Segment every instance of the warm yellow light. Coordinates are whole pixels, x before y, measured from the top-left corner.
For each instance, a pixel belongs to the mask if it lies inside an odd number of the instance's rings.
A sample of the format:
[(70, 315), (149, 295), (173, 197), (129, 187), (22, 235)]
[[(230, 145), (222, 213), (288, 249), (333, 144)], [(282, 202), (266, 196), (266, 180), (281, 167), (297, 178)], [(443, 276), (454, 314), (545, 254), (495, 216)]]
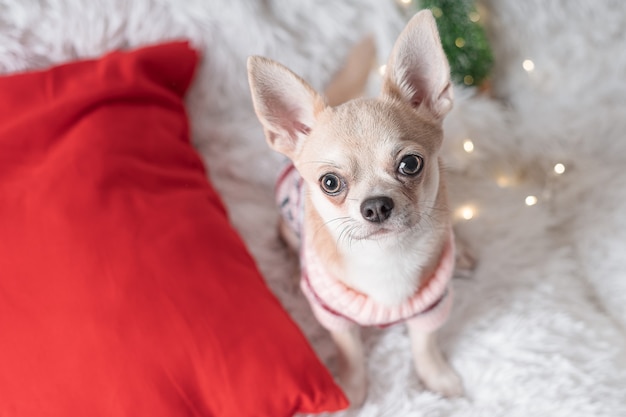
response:
[(522, 65), (524, 70), (528, 72), (530, 72), (534, 70), (535, 66), (534, 62), (532, 60), (528, 59), (527, 59), (523, 61)]
[(472, 85), (474, 82), (474, 78), (470, 75), (466, 75), (463, 80), (465, 85)]
[(536, 196), (530, 195), (528, 196), (527, 196), (525, 200), (525, 204), (528, 206), (532, 206), (536, 204), (537, 204), (538, 200)]
[(463, 142), (463, 149), (468, 153), (472, 153), (474, 150), (474, 145), (472, 141), (473, 140), (467, 139)]
[(381, 76), (384, 76), (386, 72), (386, 65), (381, 65), (378, 70), (378, 71)]
[(468, 16), (470, 20), (471, 21), (475, 23), (479, 21), (480, 19), (480, 15), (478, 12), (474, 11), (473, 11), (469, 13)]
[(400, 0), (400, 3), (407, 6), (411, 4), (412, 2), (412, 0)]
[(442, 10), (440, 8), (436, 7), (432, 7), (431, 10), (435, 18), (440, 18), (443, 14)]
[(459, 48), (460, 48), (464, 47), (466, 42), (465, 41), (463, 38), (459, 37), (455, 39), (455, 45)]
[(558, 175), (560, 175), (564, 173), (565, 172), (565, 168), (564, 164), (560, 163), (557, 163), (554, 167), (554, 172)]
[(505, 188), (510, 186), (513, 184), (513, 180), (511, 178), (504, 175), (500, 175), (496, 180), (497, 185), (501, 188)]
[(475, 209), (471, 206), (469, 205), (465, 205), (467, 206), (463, 206), (458, 209), (457, 210), (457, 216), (465, 220), (471, 220), (475, 215)]

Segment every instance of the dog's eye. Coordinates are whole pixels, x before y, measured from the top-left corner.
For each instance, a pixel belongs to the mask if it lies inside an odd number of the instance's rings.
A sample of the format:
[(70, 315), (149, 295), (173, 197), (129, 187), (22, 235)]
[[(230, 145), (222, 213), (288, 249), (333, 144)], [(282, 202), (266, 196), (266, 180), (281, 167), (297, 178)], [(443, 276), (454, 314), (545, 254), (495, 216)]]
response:
[(398, 170), (401, 174), (409, 176), (414, 176), (420, 173), (422, 169), (423, 165), (423, 160), (421, 156), (415, 155), (407, 155), (402, 158), (398, 168)]
[(322, 189), (326, 194), (331, 195), (335, 195), (339, 194), (342, 190), (344, 186), (342, 181), (340, 177), (335, 174), (327, 173), (320, 178), (320, 185)]

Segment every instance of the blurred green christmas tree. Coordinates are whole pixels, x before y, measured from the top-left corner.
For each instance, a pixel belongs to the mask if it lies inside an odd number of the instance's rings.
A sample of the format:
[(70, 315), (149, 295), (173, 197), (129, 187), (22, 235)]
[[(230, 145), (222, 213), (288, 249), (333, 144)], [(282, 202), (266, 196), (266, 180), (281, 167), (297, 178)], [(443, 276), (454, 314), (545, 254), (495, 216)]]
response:
[(480, 86), (487, 78), (493, 63), (493, 55), (481, 22), (482, 16), (477, 10), (473, 0), (421, 0), (415, 3), (421, 8), (430, 8), (436, 19), (444, 51), (446, 52), (451, 68), (451, 73), (453, 82), (470, 86)]

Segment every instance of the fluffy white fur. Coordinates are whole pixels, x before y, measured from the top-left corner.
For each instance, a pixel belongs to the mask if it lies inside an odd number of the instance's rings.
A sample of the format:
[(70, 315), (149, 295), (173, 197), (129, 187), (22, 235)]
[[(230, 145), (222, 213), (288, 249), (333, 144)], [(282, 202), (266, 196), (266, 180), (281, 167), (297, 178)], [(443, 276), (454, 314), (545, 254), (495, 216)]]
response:
[[(370, 377), (369, 398), (362, 409), (338, 415), (364, 416), (548, 416), (613, 417), (626, 415), (626, 177), (623, 170), (626, 151), (626, 36), (626, 6), (619, 0), (592, 1), (487, 0), (484, 13), (496, 57), (493, 86), (498, 101), (458, 90), (455, 107), (447, 120), (446, 151), (452, 204), (475, 204), (478, 213), (473, 220), (459, 223), (459, 232), (474, 248), (480, 263), (473, 277), (456, 279), (456, 302), (452, 317), (442, 331), (442, 347), (461, 375), (469, 398), (446, 400), (422, 389), (411, 367), (408, 339), (404, 326), (364, 332)], [(265, 55), (284, 63), (322, 91), (352, 44), (368, 31), (374, 30), (382, 63), (405, 21), (392, 0), (300, 1), (137, 0), (130, 2), (115, 0), (0, 0), (0, 72), (8, 73), (84, 57), (93, 57), (113, 48), (137, 46), (166, 39), (189, 37), (204, 53), (204, 60), (188, 100), (194, 138), (230, 210), (232, 220), (244, 237), (271, 286), (332, 370), (335, 366), (333, 344), (312, 317), (294, 283), (295, 261), (277, 239), (272, 189), (281, 158), (267, 148), (253, 111), (246, 83), (245, 58), (252, 54)], [(494, 182), (497, 175), (517, 176), (517, 185), (502, 189)], [(547, 174), (556, 161), (566, 163), (567, 171), (560, 178)], [(477, 148), (471, 156), (462, 152), (462, 141), (471, 136)], [(539, 195), (541, 203), (529, 208), (522, 203), (527, 194)], [(534, 60), (536, 70), (526, 74), (520, 63), (527, 58)]]

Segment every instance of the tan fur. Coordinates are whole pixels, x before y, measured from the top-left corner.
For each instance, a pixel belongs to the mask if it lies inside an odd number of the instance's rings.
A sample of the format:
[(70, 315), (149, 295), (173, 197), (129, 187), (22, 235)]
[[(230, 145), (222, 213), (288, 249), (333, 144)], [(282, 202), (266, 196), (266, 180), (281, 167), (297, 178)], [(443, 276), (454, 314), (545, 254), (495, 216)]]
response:
[(371, 36), (367, 36), (354, 46), (350, 52), (343, 67), (335, 75), (325, 90), (324, 95), (326, 96), (328, 105), (332, 106), (336, 106), (362, 95), (370, 73), (371, 68), (375, 65), (376, 51), (375, 42)]
[[(445, 189), (442, 172), (436, 156), (441, 144), (442, 134), (441, 128), (428, 119), (416, 124), (416, 115), (411, 107), (397, 101), (382, 101), (375, 99), (356, 99), (337, 108), (327, 108), (318, 117), (319, 127), (313, 131), (294, 158), (295, 166), (308, 183), (315, 184), (322, 174), (330, 170), (343, 174), (349, 184), (355, 184), (350, 193), (328, 199), (337, 207), (340, 216), (350, 216), (350, 210), (356, 213), (358, 204), (372, 192), (371, 188), (361, 186), (370, 176), (374, 185), (380, 185), (377, 171), (382, 168), (386, 176), (384, 185), (388, 193), (392, 191), (396, 204), (404, 206), (404, 211), (414, 215), (410, 223), (397, 223), (395, 230), (399, 231), (405, 227), (412, 227), (418, 222), (415, 216), (426, 211), (431, 221), (437, 224), (437, 233), (432, 236), (433, 252), (430, 259), (425, 262), (424, 271), (431, 271), (437, 262), (447, 235), (450, 218), (447, 208)], [(410, 183), (407, 189), (397, 187), (394, 177), (396, 162), (388, 157), (398, 142), (422, 155), (432, 155), (432, 161), (425, 162), (433, 166), (425, 169), (422, 181)], [(319, 253), (327, 254), (327, 265), (340, 278), (346, 276), (345, 267), (335, 239), (326, 232), (322, 232), (319, 215), (316, 210), (307, 209), (305, 213), (305, 230), (315, 231), (309, 234), (310, 244)], [(435, 200), (426, 204), (419, 203), (418, 197), (425, 184), (438, 188)], [(327, 159), (346, 161), (340, 166), (324, 164)], [(432, 184), (434, 171), (438, 171), (440, 179), (437, 184)], [(328, 155), (341, 155), (340, 159)], [(355, 201), (345, 201), (348, 196)], [(434, 206), (434, 210), (422, 206)], [(314, 205), (310, 201), (306, 207)]]
[[(355, 62), (369, 57), (373, 49), (365, 43), (357, 47), (329, 88), (330, 100), (326, 101), (305, 82), (282, 65), (263, 58), (253, 57), (248, 60), (249, 76), (255, 110), (264, 128), (269, 146), (290, 158), (305, 181), (307, 189), (304, 224), (308, 244), (320, 256), (329, 272), (349, 286), (383, 304), (394, 305), (403, 302), (419, 288), (424, 277), (430, 276), (436, 267), (449, 232), (450, 222), (444, 178), (438, 153), (443, 139), (442, 120), (452, 107), (453, 97), (448, 66), (431, 12), (422, 11), (413, 18), (399, 37), (390, 56), (380, 98), (353, 98), (364, 84), (363, 70), (356, 69)], [(409, 319), (408, 326), (417, 373), (428, 388), (449, 396), (462, 395), (462, 381), (444, 358), (437, 346), (434, 334), (421, 332)], [(366, 396), (365, 360), (358, 328), (332, 335), (338, 348), (341, 366), (339, 378), (353, 406), (358, 406)], [(344, 186), (334, 195), (323, 192), (321, 180), (328, 174), (335, 175)], [(422, 171), (410, 176), (401, 168), (406, 158), (418, 155), (423, 163)], [(372, 210), (369, 203), (374, 200), (391, 202)], [(292, 235), (287, 240), (296, 245)]]
[(325, 260), (327, 268), (332, 275), (339, 276), (343, 273), (344, 263), (335, 243), (335, 239), (331, 235), (325, 226), (325, 222), (314, 209), (306, 209), (312, 207), (311, 201), (305, 202), (305, 230), (309, 231), (306, 236), (309, 244), (313, 245), (316, 249), (321, 259)]

